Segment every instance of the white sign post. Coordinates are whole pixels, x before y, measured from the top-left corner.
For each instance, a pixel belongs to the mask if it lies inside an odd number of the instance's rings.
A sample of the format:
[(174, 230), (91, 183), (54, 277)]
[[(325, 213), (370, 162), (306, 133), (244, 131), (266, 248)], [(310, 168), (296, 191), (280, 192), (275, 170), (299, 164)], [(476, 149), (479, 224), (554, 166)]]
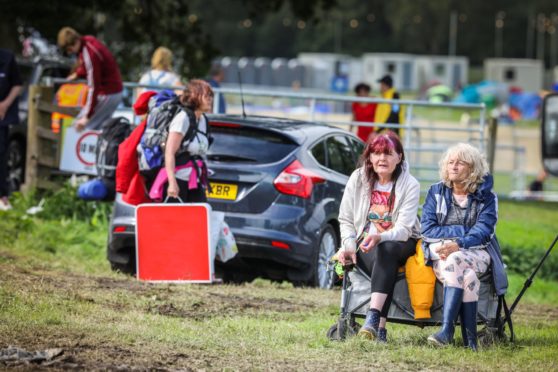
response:
[(95, 166), (96, 148), (98, 138), (100, 131), (85, 130), (81, 132), (77, 132), (74, 127), (66, 127), (63, 139), (63, 143), (62, 154), (60, 162), (60, 170), (76, 173), (93, 175), (97, 175), (97, 171)]

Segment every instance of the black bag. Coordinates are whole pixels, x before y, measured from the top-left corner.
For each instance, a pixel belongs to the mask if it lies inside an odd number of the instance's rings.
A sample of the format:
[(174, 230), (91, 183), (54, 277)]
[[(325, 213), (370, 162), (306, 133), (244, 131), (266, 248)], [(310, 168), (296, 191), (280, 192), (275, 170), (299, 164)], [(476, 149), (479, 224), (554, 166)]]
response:
[(116, 166), (118, 162), (118, 146), (131, 134), (131, 125), (128, 119), (121, 117), (117, 117), (106, 120), (103, 124), (101, 133), (99, 136), (96, 151), (96, 165), (98, 177), (110, 180), (115, 180)]

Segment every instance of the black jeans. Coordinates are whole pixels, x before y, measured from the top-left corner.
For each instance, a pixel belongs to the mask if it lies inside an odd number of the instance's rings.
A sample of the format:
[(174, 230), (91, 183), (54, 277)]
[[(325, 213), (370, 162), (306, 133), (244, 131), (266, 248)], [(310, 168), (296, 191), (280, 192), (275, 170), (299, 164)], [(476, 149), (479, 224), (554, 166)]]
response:
[(9, 127), (6, 125), (0, 125), (0, 197), (8, 196), (9, 192), (8, 183), (8, 168), (7, 163), (8, 149), (8, 145)]
[(381, 312), (381, 317), (387, 317), (399, 268), (404, 265), (409, 257), (415, 254), (417, 240), (412, 238), (405, 242), (393, 241), (389, 241), (378, 244), (371, 252), (365, 253), (359, 250), (357, 253), (357, 265), (365, 272), (371, 276), (371, 289), (372, 293), (377, 292), (387, 294), (386, 300)]

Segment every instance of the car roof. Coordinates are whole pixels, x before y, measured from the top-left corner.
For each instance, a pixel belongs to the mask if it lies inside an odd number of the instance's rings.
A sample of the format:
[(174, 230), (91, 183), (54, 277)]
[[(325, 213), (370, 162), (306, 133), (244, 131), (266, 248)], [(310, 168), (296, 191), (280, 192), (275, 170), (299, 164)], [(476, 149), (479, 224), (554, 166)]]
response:
[(320, 138), (331, 133), (347, 134), (351, 135), (351, 133), (343, 129), (323, 123), (298, 120), (284, 118), (260, 116), (248, 116), (244, 117), (240, 115), (209, 114), (208, 118), (210, 122), (221, 122), (237, 124), (244, 126), (259, 128), (264, 128), (271, 131), (279, 132), (300, 144), (304, 143), (308, 140), (313, 142), (316, 138)]

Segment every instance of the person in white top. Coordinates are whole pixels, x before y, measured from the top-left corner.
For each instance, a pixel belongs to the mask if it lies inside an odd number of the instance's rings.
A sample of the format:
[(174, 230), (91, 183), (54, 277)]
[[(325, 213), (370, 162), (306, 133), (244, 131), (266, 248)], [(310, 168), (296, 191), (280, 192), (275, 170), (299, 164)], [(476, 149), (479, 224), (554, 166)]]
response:
[[(172, 69), (172, 65), (173, 53), (167, 48), (162, 46), (157, 48), (153, 54), (151, 61), (151, 69), (142, 75), (139, 82), (141, 84), (155, 86), (170, 86), (177, 87), (182, 86), (180, 78)], [(151, 88), (138, 88), (137, 97), (146, 90), (153, 90), (157, 91), (159, 89)]]
[[(183, 106), (183, 110), (173, 118), (169, 128), (169, 132), (165, 147), (165, 167), (168, 177), (168, 184), (165, 197), (179, 198), (184, 202), (206, 202), (207, 170), (204, 157), (209, 147), (208, 128), (208, 122), (203, 114), (212, 111), (213, 99), (213, 92), (209, 84), (202, 80), (194, 79), (189, 82), (180, 97), (180, 102)], [(191, 120), (195, 118), (195, 123)]]
[(362, 167), (355, 170), (349, 179), (343, 196), (338, 217), (340, 228), (342, 246), (338, 254), (339, 261), (344, 266), (357, 265), (371, 276), (371, 293), (370, 308), (367, 313), (366, 320), (359, 333), (362, 337), (387, 342), (387, 332), (385, 326), (399, 267), (405, 264), (408, 258), (415, 253), (417, 240), (420, 235), (420, 224), (417, 216), (420, 194), (420, 183), (409, 173), (402, 145), (396, 134), (389, 132), (378, 136), (367, 144), (361, 158)]

